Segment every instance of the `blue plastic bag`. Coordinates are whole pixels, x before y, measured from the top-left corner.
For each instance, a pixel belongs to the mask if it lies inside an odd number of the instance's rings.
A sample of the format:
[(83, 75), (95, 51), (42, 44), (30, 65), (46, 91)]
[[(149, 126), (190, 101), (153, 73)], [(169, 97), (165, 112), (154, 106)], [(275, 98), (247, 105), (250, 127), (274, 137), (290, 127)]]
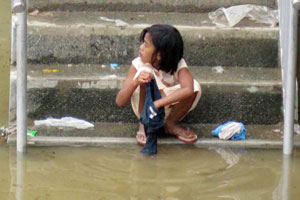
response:
[(218, 137), (219, 137), (219, 135), (222, 131), (223, 128), (233, 123), (238, 123), (241, 127), (240, 131), (239, 133), (235, 133), (229, 140), (245, 140), (246, 138), (246, 130), (243, 123), (239, 122), (231, 121), (229, 121), (217, 127), (216, 129), (212, 130), (212, 132), (213, 136)]

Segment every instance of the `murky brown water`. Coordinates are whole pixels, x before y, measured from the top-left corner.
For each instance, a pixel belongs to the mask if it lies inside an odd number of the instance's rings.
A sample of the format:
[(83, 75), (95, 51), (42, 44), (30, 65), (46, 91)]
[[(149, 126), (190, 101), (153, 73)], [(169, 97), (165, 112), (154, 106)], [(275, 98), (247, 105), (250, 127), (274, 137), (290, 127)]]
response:
[(10, 48), (10, 11), (11, 1), (9, 0), (1, 0), (0, 5), (0, 126), (7, 125), (8, 117), (8, 107), (9, 101), (8, 97), (9, 91), (9, 72), (10, 64), (9, 66)]
[[(158, 156), (151, 158), (141, 156), (139, 152), (140, 148), (136, 146), (91, 148), (85, 147), (78, 148), (72, 147), (30, 147), (25, 155), (21, 157), (16, 155), (15, 146), (10, 147), (0, 144), (0, 200), (52, 200), (77, 199), (91, 200), (98, 199), (119, 200), (155, 199), (178, 200), (183, 199), (193, 200), (203, 199), (207, 200), (224, 199), (247, 200), (289, 199), (296, 200), (300, 199), (300, 149), (296, 150), (291, 160), (283, 159), (281, 150), (245, 150), (213, 148), (209, 149), (203, 149), (186, 146), (160, 146)], [(10, 1), (0, 1), (0, 126), (7, 124), (9, 80), (10, 32)]]
[(15, 147), (0, 146), (0, 158), (1, 162), (0, 169), (0, 199), (45, 200), (51, 199), (55, 200), (66, 199), (82, 199), (86, 200), (99, 199), (119, 200), (128, 199), (132, 200), (139, 199), (161, 199), (172, 200), (187, 199), (191, 200), (196, 199), (235, 199), (240, 200), (299, 199), (300, 193), (300, 151), (295, 151), (291, 161), (284, 162), (281, 151), (268, 150), (206, 149), (184, 146), (160, 146), (158, 156), (153, 158), (143, 157), (139, 152), (140, 148), (136, 146), (114, 147), (99, 147), (95, 148), (83, 147), (78, 148), (74, 147), (30, 147), (21, 160), (17, 160)]

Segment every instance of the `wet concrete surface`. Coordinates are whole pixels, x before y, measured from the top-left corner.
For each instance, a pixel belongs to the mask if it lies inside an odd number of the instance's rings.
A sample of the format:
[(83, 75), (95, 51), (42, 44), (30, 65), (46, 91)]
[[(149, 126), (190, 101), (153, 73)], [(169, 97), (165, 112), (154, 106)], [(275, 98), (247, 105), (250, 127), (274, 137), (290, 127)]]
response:
[(10, 34), (11, 2), (9, 1), (1, 1), (0, 6), (0, 126), (7, 125), (8, 121), (8, 116), (9, 94), (9, 81), (10, 63), (9, 57), (10, 59)]
[[(48, 136), (67, 137), (71, 136), (84, 137), (119, 137), (124, 138), (131, 137), (135, 137), (138, 127), (138, 123), (96, 123), (94, 128), (90, 129), (81, 130), (68, 127), (63, 128), (63, 127), (58, 128), (56, 127), (34, 127), (34, 123), (32, 121), (30, 126), (31, 128), (37, 130), (38, 132), (37, 136)], [(266, 140), (277, 141), (282, 140), (283, 133), (282, 128), (282, 124), (275, 124), (273, 125), (246, 125), (245, 127), (247, 131), (246, 135), (247, 139), (262, 139)], [(189, 127), (194, 130), (200, 139), (212, 139), (214, 138), (211, 131), (221, 124), (188, 124), (182, 123), (181, 125), (185, 127)], [(160, 135), (161, 138), (172, 138), (172, 136), (162, 132)]]
[(152, 12), (156, 11), (171, 12), (204, 12), (211, 11), (220, 7), (226, 7), (235, 5), (246, 4), (250, 4), (263, 5), (275, 8), (277, 4), (275, 0), (204, 0), (200, 1), (192, 0), (179, 1), (169, 0), (151, 0), (147, 1), (143, 0), (124, 0), (118, 1), (104, 0), (100, 1), (94, 0), (64, 0), (66, 1), (54, 0), (48, 1), (46, 2), (42, 0), (30, 0), (29, 7), (30, 10), (38, 9), (44, 11), (54, 10), (73, 11), (129, 11), (133, 12), (144, 11)]
[[(28, 80), (28, 110), (29, 118), (34, 119), (39, 119), (46, 118), (50, 116), (57, 117), (71, 116), (95, 122), (134, 122), (136, 119), (129, 105), (119, 109), (115, 104), (115, 97), (123, 82), (129, 67), (121, 64), (114, 75), (108, 65), (56, 65), (54, 64), (49, 66), (45, 65), (29, 65)], [(275, 124), (281, 121), (282, 116), (281, 112), (282, 98), (280, 70), (272, 68), (222, 67), (224, 73), (217, 73), (215, 69), (211, 67), (201, 67), (191, 66), (190, 69), (194, 76), (199, 82), (202, 88), (202, 96), (199, 104), (184, 120), (185, 123), (220, 123), (230, 120), (241, 121), (246, 124)], [(15, 73), (12, 69), (11, 75), (15, 78)], [(15, 88), (15, 82), (12, 82), (11, 88)], [(11, 114), (14, 108), (12, 102)]]
[[(120, 64), (129, 64), (134, 57), (139, 53), (137, 51), (140, 44), (139, 39), (139, 35), (142, 30), (152, 24), (163, 22), (175, 25), (181, 33), (185, 44), (185, 58), (189, 61), (189, 65), (206, 66), (216, 66), (221, 64), (225, 66), (277, 67), (278, 67), (278, 27), (271, 28), (267, 26), (258, 25), (254, 22), (241, 24), (238, 28), (218, 28), (210, 23), (207, 15), (189, 14), (149, 13), (133, 13), (127, 12), (117, 13), (113, 17), (111, 13), (88, 12), (73, 13), (71, 12), (56, 12), (51, 16), (31, 16), (28, 20), (28, 58), (30, 63), (41, 63), (45, 64), (56, 63), (66, 64), (70, 63), (77, 64), (81, 63), (98, 64), (103, 64), (111, 62), (116, 62)], [(118, 17), (128, 21), (128, 25), (121, 27), (115, 25), (115, 23), (105, 21), (100, 19), (100, 17), (110, 17), (114, 19)]]

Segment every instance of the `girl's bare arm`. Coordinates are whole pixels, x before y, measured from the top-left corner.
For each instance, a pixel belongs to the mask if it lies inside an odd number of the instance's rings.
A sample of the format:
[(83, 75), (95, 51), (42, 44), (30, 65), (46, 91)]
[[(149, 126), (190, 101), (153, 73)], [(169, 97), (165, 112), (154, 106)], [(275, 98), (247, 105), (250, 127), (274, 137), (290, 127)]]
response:
[(188, 68), (182, 68), (178, 73), (178, 77), (181, 88), (173, 92), (173, 93), (154, 102), (155, 107), (158, 109), (164, 106), (169, 105), (176, 102), (179, 102), (191, 96), (194, 92), (194, 83), (192, 75), (190, 73)]
[(153, 77), (151, 73), (144, 71), (141, 72), (137, 79), (133, 80), (133, 78), (135, 75), (137, 71), (133, 65), (131, 65), (128, 72), (127, 76), (120, 91), (118, 93), (116, 99), (116, 104), (119, 106), (123, 106), (127, 103), (128, 103), (133, 93), (138, 86), (144, 83), (150, 82), (152, 78)]

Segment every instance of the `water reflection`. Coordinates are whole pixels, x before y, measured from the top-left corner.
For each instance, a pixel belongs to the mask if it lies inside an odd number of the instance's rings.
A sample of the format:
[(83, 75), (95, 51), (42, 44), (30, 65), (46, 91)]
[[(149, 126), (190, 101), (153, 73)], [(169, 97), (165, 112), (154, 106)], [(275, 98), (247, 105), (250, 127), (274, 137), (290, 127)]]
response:
[(9, 198), (0, 198), (12, 200), (43, 199), (84, 199), (88, 200), (101, 199), (112, 199), (116, 200), (131, 199), (189, 199), (193, 200), (204, 199), (273, 199), (290, 199), (290, 177), (291, 169), (289, 158), (281, 160), (281, 151), (268, 151), (222, 148), (204, 149), (180, 145), (182, 146), (162, 146), (158, 155), (154, 158), (144, 157), (139, 152), (140, 148), (135, 146), (94, 148), (83, 147), (79, 148), (67, 147), (62, 148), (54, 147), (49, 148), (43, 147), (31, 147), (26, 154), (17, 154), (15, 146), (10, 148), (9, 155), (9, 160), (11, 180), (5, 184), (10, 185)]
[(16, 153), (15, 147), (9, 147), (9, 165), (11, 177), (10, 186), (9, 197), (8, 199), (24, 200), (25, 184), (25, 176), (26, 172), (25, 167), (25, 154), (17, 152)]
[(25, 170), (24, 161), (24, 157), (25, 155), (23, 153), (17, 152), (17, 156), (16, 169), (16, 200), (23, 200), (24, 198), (24, 192), (25, 182), (24, 178), (25, 174), (24, 175)]
[(228, 165), (226, 168), (227, 169), (229, 169), (237, 164), (238, 164), (240, 157), (245, 150), (243, 149), (235, 149), (219, 147), (211, 147), (208, 149), (216, 151), (221, 157)]
[(291, 170), (292, 157), (290, 156), (283, 155), (282, 162), (282, 175), (279, 184), (273, 193), (273, 200), (290, 200), (291, 194), (290, 196), (291, 184), (291, 178), (292, 180), (291, 173), (292, 168)]
[(10, 65), (9, 61), (10, 53), (10, 31), (11, 5), (11, 1), (7, 0), (2, 0), (0, 3), (0, 126), (4, 126), (3, 125), (7, 126), (8, 118), (8, 112), (9, 102), (8, 104), (9, 98), (8, 99), (9, 90), (9, 79)]
[[(242, 154), (243, 154), (245, 150), (243, 149), (235, 149), (223, 147), (210, 147), (209, 150), (212, 150), (216, 152), (224, 161), (227, 165), (228, 166), (224, 169), (224, 173), (228, 173), (229, 170), (239, 163), (240, 158)], [(235, 194), (232, 195), (224, 193), (223, 194), (216, 196), (221, 199), (225, 199), (240, 200), (240, 198), (239, 196)], [(232, 179), (223, 179), (222, 183), (221, 184), (216, 186), (217, 189), (228, 188), (232, 183)]]

